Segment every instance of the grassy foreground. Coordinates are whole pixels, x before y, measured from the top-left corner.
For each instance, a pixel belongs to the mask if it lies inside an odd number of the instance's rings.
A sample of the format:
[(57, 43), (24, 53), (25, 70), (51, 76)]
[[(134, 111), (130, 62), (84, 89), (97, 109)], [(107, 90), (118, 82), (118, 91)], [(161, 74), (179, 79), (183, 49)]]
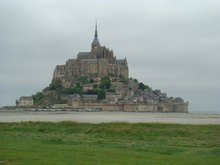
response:
[(93, 164), (97, 165), (110, 164), (124, 164), (128, 165), (141, 164), (179, 164), (186, 165), (184, 164), (215, 165), (220, 164), (220, 125), (186, 125), (164, 124), (139, 124), (117, 123), (95, 124), (82, 124), (70, 122), (51, 123), (37, 122), (24, 122), (22, 123), (0, 123), (0, 164), (15, 165), (69, 165), (73, 164), (88, 165)]

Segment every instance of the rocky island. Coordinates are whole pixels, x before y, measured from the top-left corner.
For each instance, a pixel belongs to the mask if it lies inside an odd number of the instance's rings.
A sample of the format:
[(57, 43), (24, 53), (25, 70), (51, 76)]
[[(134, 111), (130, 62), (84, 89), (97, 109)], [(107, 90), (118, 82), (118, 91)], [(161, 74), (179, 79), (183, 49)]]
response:
[(76, 58), (67, 60), (65, 64), (56, 66), (53, 74), (53, 78), (49, 86), (34, 95), (30, 97), (26, 97), (22, 96), (17, 103), (18, 106), (30, 106), (39, 107), (60, 108), (87, 109), (95, 109), (109, 111), (145, 112), (188, 112), (188, 102), (184, 102), (183, 98), (177, 97), (168, 97), (167, 94), (158, 90), (154, 90), (150, 87), (134, 78), (129, 78), (129, 72), (128, 63), (126, 57), (123, 59), (117, 59), (112, 50), (109, 49), (101, 45), (98, 39), (97, 25), (96, 23), (94, 39), (92, 42), (90, 52), (79, 52)]

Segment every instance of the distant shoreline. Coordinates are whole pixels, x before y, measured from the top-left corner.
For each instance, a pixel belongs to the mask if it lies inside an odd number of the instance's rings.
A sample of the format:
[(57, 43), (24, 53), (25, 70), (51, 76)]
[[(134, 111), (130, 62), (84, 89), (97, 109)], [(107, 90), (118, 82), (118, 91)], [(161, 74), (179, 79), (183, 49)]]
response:
[(138, 112), (108, 112), (104, 111), (90, 112), (88, 111), (80, 112), (64, 110), (56, 111), (7, 111), (9, 110), (4, 111), (0, 110), (0, 123), (11, 122), (55, 122), (69, 121), (83, 123), (106, 123), (117, 122), (140, 123), (159, 123), (182, 124), (189, 124), (198, 125), (215, 124), (220, 125), (220, 114), (202, 113), (174, 113)]
[[(126, 111), (122, 111), (118, 110), (119, 111), (111, 110), (113, 111), (109, 110), (107, 111), (98, 109), (86, 108), (36, 108), (30, 107), (32, 108), (22, 107), (22, 108), (14, 106), (10, 106), (6, 107), (1, 107), (0, 109), (0, 113), (3, 112), (117, 112), (125, 112), (126, 114)], [(154, 113), (163, 114), (170, 113), (170, 114), (174, 113), (174, 114), (178, 113), (182, 114), (186, 113), (193, 114), (215, 114), (220, 115), (220, 111), (197, 111), (179, 112), (159, 112), (155, 111), (157, 112), (134, 112), (135, 113)], [(132, 113), (132, 112), (128, 112), (128, 113)]]

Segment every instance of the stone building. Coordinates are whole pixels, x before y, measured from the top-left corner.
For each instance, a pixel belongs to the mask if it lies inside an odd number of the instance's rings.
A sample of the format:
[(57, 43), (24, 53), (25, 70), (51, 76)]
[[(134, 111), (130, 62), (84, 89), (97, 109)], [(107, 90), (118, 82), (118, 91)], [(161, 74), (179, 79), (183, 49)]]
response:
[(124, 59), (116, 59), (112, 50), (110, 50), (104, 46), (101, 46), (98, 39), (97, 25), (96, 23), (95, 30), (95, 34), (94, 39), (91, 45), (91, 51), (89, 52), (79, 52), (76, 59), (69, 59), (66, 63), (65, 65), (59, 65), (55, 68), (53, 76), (53, 81), (58, 79), (62, 81), (63, 85), (67, 87), (73, 84), (76, 80), (78, 78), (82, 76), (86, 76), (91, 78), (100, 78), (105, 76), (118, 77), (128, 79), (129, 75), (128, 66), (126, 58)]
[(23, 107), (27, 106), (28, 107), (33, 106), (33, 97), (31, 96), (22, 96), (19, 98), (18, 105), (19, 106)]

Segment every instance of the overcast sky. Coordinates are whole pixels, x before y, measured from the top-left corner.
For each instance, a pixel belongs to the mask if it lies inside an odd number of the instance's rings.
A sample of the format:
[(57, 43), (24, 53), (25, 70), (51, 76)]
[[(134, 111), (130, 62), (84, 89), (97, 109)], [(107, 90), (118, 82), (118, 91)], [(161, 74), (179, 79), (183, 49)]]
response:
[(160, 89), (168, 94), (168, 96), (180, 97), (189, 102), (189, 111), (193, 112), (197, 111), (216, 112), (220, 112), (219, 104), (220, 98), (220, 0), (214, 0), (117, 0), (80, 0), (78, 1), (68, 0), (0, 0), (0, 106), (7, 105), (14, 105), (16, 99), (23, 95), (33, 95), (50, 84), (55, 66), (59, 64), (63, 64), (69, 59), (74, 59), (79, 51), (89, 51), (94, 35), (95, 20), (98, 19), (98, 31), (100, 43), (113, 50), (117, 58), (122, 58), (127, 57), (130, 77), (136, 78), (155, 89)]

